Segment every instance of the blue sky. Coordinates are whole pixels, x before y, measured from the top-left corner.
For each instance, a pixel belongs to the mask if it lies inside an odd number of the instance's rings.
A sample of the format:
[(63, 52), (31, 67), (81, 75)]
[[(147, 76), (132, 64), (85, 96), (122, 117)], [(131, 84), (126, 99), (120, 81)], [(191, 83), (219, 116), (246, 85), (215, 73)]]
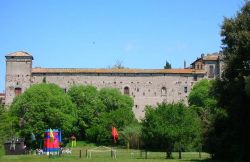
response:
[(134, 68), (155, 69), (162, 68), (167, 60), (171, 63), (173, 68), (182, 68), (184, 59), (189, 64), (203, 53), (211, 53), (220, 51), (221, 43), (220, 30), (224, 17), (233, 17), (237, 11), (244, 4), (244, 0), (70, 0), (0, 0), (0, 52), (1, 56), (0, 73), (0, 91), (4, 91), (5, 77), (5, 55), (12, 52), (19, 51), (26, 51), (34, 56), (33, 67), (46, 67), (105, 68), (114, 65), (118, 59), (125, 67)]

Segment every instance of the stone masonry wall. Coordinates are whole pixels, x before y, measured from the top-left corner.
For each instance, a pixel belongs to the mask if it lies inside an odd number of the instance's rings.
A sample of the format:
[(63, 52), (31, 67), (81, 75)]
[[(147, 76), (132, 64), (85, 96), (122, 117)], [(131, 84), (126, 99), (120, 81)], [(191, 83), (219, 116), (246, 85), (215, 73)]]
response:
[[(133, 110), (137, 119), (140, 119), (144, 117), (144, 109), (146, 105), (155, 105), (164, 101), (165, 102), (170, 103), (180, 101), (187, 103), (187, 97), (195, 81), (192, 74), (75, 74), (73, 73), (69, 74), (63, 73), (59, 74), (48, 74), (32, 73), (31, 84), (41, 83), (45, 77), (47, 83), (54, 83), (58, 85), (63, 89), (67, 90), (73, 85), (92, 85), (98, 88), (110, 87), (119, 89), (124, 94), (124, 88), (127, 87), (129, 88), (129, 94), (134, 100), (134, 105)], [(198, 80), (204, 77), (203, 75), (199, 75)], [(162, 88), (165, 87), (166, 91)]]

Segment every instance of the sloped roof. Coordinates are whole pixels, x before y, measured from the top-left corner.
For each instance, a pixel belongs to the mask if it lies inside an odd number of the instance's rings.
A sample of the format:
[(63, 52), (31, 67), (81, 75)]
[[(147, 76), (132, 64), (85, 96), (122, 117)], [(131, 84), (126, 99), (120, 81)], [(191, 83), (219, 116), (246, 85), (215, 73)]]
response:
[(151, 73), (150, 74), (156, 73), (155, 74), (194, 74), (205, 74), (205, 72), (204, 70), (186, 69), (90, 69), (72, 68), (33, 68), (32, 71), (32, 73), (101, 73), (99, 74), (104, 73), (102, 74), (109, 73), (125, 73), (136, 74), (140, 73), (145, 74)]
[(193, 62), (190, 64), (192, 65), (199, 61), (217, 61), (221, 58), (220, 57), (218, 53), (212, 53), (214, 54), (209, 54), (205, 56), (198, 58)]
[(219, 55), (206, 55), (208, 56), (204, 56), (203, 59), (205, 61), (214, 61), (219, 60)]
[(21, 57), (25, 56), (28, 57), (26, 56), (31, 56), (31, 57), (33, 56), (28, 53), (23, 51), (17, 51), (19, 52), (14, 52), (7, 55), (5, 56), (23, 56)]

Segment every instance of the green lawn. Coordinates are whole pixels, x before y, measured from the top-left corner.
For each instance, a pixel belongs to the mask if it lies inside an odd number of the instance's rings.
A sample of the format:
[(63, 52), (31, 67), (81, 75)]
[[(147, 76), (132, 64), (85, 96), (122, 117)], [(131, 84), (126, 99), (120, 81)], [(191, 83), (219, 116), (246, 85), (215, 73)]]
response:
[[(114, 162), (112, 161), (121, 162), (141, 162), (145, 161), (150, 162), (202, 162), (211, 162), (209, 159), (209, 154), (205, 153), (201, 153), (201, 158), (199, 158), (199, 153), (197, 152), (183, 152), (182, 155), (182, 159), (178, 160), (178, 153), (173, 153), (173, 157), (174, 159), (169, 160), (165, 159), (166, 153), (164, 152), (148, 152), (147, 157), (147, 159), (145, 159), (145, 152), (141, 152), (140, 150), (125, 149), (113, 147), (116, 151), (116, 159), (112, 159), (111, 156), (111, 152), (107, 149), (106, 152), (92, 152), (91, 154), (91, 158), (87, 158), (86, 154), (86, 150), (88, 150), (98, 147), (93, 144), (87, 143), (83, 141), (79, 141), (81, 142), (77, 142), (77, 148), (73, 148), (72, 150), (72, 154), (68, 155), (63, 154), (62, 156), (53, 156), (50, 158), (46, 155), (6, 155), (0, 156), (0, 162), (56, 162), (62, 162), (66, 161), (73, 162), (80, 162), (84, 161), (89, 162)], [(70, 145), (65, 146), (70, 148)], [(81, 151), (81, 159), (80, 156), (80, 149)], [(97, 150), (101, 150), (103, 149), (99, 149)]]
[[(145, 158), (145, 154), (141, 155), (140, 151), (136, 150), (117, 149), (116, 158), (117, 159), (112, 159), (111, 157), (111, 153), (109, 152), (92, 152), (92, 157), (87, 159), (86, 154), (86, 148), (76, 148), (72, 150), (72, 155), (52, 156), (50, 159), (49, 156), (43, 155), (5, 155), (1, 157), (0, 156), (0, 161), (3, 162), (48, 162), (46, 161), (53, 162), (61, 162), (65, 161), (76, 162), (84, 161), (89, 162), (110, 162), (114, 161), (119, 162), (142, 162), (144, 161), (151, 162), (196, 162), (201, 161), (199, 162), (205, 161), (207, 162), (207, 159), (209, 159), (209, 155), (206, 153), (202, 153), (202, 157), (200, 158), (199, 159), (199, 154), (196, 152), (188, 152), (182, 153), (182, 158), (180, 161), (178, 158), (178, 153), (173, 153), (174, 159), (168, 160), (165, 159), (165, 153), (163, 152), (148, 152), (148, 155), (146, 160)], [(81, 149), (82, 155), (81, 159), (79, 156), (80, 152), (80, 151)]]

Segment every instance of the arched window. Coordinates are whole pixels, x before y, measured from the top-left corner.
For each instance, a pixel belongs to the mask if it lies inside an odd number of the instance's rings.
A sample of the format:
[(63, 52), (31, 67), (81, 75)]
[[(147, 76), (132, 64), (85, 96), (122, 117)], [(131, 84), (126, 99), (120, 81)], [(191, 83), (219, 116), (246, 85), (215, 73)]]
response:
[(19, 96), (21, 94), (22, 90), (21, 88), (15, 88), (15, 96)]
[(161, 94), (162, 96), (166, 96), (167, 92), (166, 87), (162, 87), (161, 90)]
[(124, 87), (124, 94), (129, 95), (129, 87), (125, 86), (127, 87)]

